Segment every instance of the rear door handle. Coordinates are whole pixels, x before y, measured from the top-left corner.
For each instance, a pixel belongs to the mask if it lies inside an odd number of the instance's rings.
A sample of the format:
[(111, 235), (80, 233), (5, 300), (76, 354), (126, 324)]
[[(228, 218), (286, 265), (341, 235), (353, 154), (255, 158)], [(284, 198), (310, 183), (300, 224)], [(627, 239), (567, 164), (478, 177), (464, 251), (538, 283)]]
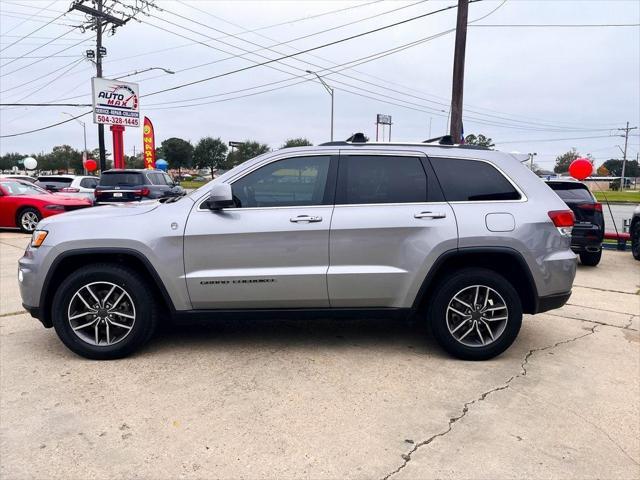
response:
[(320, 222), (322, 221), (322, 217), (318, 216), (302, 215), (298, 215), (300, 216), (292, 217), (290, 218), (290, 222), (299, 223), (307, 223)]
[(414, 218), (418, 219), (427, 218), (435, 219), (444, 218), (446, 217), (446, 213), (442, 212), (435, 212), (425, 211), (418, 213), (414, 214)]

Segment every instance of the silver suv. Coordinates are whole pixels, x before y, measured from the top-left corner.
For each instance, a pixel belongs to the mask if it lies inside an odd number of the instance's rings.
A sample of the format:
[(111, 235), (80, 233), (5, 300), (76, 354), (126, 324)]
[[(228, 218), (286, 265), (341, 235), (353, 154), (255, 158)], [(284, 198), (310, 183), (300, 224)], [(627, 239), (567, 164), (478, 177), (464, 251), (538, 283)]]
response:
[(47, 327), (54, 327), (61, 340), (74, 352), (92, 359), (122, 358), (141, 347), (151, 337), (160, 317), (179, 322), (256, 315), (280, 318), (414, 316), (427, 322), (443, 349), (460, 358), (478, 360), (493, 358), (511, 345), (519, 332), (523, 313), (535, 314), (562, 306), (569, 299), (577, 261), (570, 248), (573, 215), (561, 199), (514, 156), (496, 151), (425, 144), (384, 144), (335, 142), (315, 147), (291, 148), (265, 154), (246, 162), (186, 196), (157, 201), (101, 206), (42, 220), (19, 264), (19, 280), (24, 307)]

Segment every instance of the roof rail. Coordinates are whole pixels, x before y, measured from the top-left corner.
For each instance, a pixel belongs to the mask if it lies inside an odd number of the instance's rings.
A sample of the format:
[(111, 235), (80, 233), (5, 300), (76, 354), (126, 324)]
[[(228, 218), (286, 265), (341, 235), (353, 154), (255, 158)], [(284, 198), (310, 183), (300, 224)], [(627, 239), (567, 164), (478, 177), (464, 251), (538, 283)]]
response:
[[(454, 144), (450, 135), (443, 135), (445, 136), (431, 138), (420, 143), (426, 146), (449, 146), (463, 149), (478, 150), (491, 150), (491, 148), (479, 145), (463, 144)], [(368, 143), (368, 139), (362, 132), (352, 134), (346, 141), (332, 141), (319, 144), (319, 146), (340, 146), (364, 144)], [(408, 142), (383, 142), (383, 144), (398, 144), (415, 145), (418, 143)]]

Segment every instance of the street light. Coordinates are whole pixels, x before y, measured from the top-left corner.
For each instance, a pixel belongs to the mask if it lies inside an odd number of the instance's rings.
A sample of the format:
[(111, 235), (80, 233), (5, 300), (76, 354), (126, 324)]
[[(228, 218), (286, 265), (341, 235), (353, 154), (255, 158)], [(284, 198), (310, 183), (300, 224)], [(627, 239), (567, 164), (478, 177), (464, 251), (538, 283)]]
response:
[(121, 79), (126, 77), (133, 76), (138, 74), (147, 72), (153, 70), (161, 70), (168, 74), (175, 74), (175, 72), (169, 69), (162, 67), (151, 67), (138, 71), (137, 70), (131, 73), (120, 76), (115, 79)]
[(334, 137), (334, 89), (329, 86), (320, 76), (319, 74), (313, 71), (307, 70), (306, 69), (306, 73), (315, 75), (330, 95), (331, 97), (331, 131), (330, 140), (333, 141)]

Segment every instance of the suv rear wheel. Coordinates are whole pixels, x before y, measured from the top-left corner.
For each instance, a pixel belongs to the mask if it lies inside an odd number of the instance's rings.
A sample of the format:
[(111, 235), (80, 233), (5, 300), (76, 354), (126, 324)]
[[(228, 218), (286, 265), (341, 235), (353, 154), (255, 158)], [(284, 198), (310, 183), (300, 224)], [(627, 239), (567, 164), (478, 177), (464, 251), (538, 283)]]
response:
[(518, 335), (522, 320), (522, 308), (519, 295), (508, 280), (492, 270), (477, 268), (469, 268), (457, 271), (444, 279), (434, 293), (428, 315), (432, 331), (439, 344), (449, 353), (459, 358), (469, 360), (485, 360), (497, 356), (509, 347)]
[(582, 252), (579, 254), (580, 260), (583, 265), (590, 266), (597, 266), (600, 262), (602, 254), (602, 249), (596, 252)]
[(636, 260), (640, 260), (640, 220), (638, 220), (633, 223), (631, 230), (631, 247), (633, 256)]
[(157, 323), (157, 308), (153, 297), (144, 279), (131, 269), (116, 264), (94, 264), (75, 271), (64, 280), (58, 289), (53, 300), (52, 309), (53, 325), (58, 335), (68, 348), (81, 356), (92, 359), (112, 359), (124, 357), (141, 347), (152, 335)]

